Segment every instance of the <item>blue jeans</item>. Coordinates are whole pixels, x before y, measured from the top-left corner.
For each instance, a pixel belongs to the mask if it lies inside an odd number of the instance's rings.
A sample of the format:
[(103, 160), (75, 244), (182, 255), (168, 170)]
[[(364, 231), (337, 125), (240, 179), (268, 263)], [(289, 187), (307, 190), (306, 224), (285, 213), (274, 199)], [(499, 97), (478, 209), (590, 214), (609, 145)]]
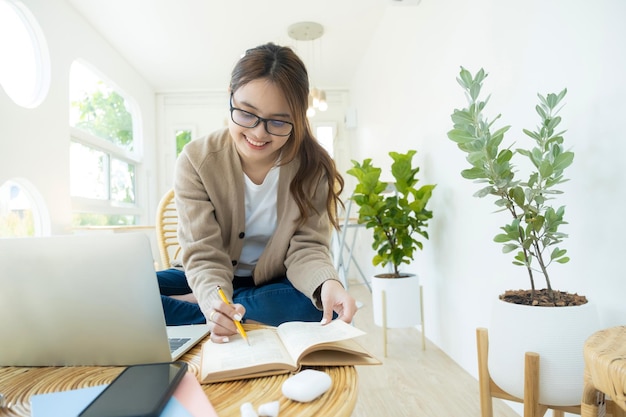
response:
[[(315, 307), (309, 298), (294, 288), (287, 278), (279, 278), (260, 286), (234, 286), (233, 302), (243, 305), (246, 310), (244, 321), (247, 319), (273, 326), (289, 321), (321, 321), (323, 313)], [(198, 304), (172, 299), (169, 295), (181, 295), (191, 293), (191, 289), (188, 284), (184, 272), (177, 269), (169, 269), (156, 272), (167, 325), (178, 325), (206, 323), (206, 319)]]

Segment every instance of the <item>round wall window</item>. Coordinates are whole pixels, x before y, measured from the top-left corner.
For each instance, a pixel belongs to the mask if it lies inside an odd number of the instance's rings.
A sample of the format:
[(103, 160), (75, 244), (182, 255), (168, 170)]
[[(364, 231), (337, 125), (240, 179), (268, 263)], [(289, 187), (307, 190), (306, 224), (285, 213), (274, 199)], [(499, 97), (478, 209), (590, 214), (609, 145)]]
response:
[(21, 2), (13, 0), (0, 0), (0, 85), (11, 99), (20, 106), (28, 108), (33, 108), (39, 105), (45, 98), (48, 92), (50, 84), (50, 64), (48, 48), (40, 26), (30, 11)]

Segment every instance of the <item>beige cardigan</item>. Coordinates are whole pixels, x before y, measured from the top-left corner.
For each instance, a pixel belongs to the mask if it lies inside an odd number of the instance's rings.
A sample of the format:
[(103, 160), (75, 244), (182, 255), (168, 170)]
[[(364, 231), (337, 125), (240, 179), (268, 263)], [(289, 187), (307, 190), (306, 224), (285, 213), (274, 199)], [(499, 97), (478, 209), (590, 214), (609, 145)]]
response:
[[(189, 284), (197, 298), (204, 314), (208, 317), (212, 301), (218, 298), (215, 287), (220, 284), (228, 297), (232, 297), (232, 281), (236, 264), (241, 254), (245, 234), (244, 175), (236, 148), (227, 128), (191, 142), (185, 147), (177, 161), (174, 187), (176, 204), (179, 217), (178, 235), (182, 250), (182, 261)], [(312, 213), (304, 225), (297, 227), (299, 210), (289, 191), (289, 185), (296, 172), (298, 165), (295, 161), (280, 167), (277, 204), (277, 229), (270, 239), (253, 272), (254, 281), (257, 286), (276, 277), (287, 276), (294, 287), (310, 298), (315, 306), (321, 310), (321, 301), (314, 298), (314, 291), (325, 281), (331, 279), (339, 280), (329, 252), (331, 228), (326, 208), (327, 186), (322, 181), (316, 190), (311, 190), (314, 205), (319, 213)]]

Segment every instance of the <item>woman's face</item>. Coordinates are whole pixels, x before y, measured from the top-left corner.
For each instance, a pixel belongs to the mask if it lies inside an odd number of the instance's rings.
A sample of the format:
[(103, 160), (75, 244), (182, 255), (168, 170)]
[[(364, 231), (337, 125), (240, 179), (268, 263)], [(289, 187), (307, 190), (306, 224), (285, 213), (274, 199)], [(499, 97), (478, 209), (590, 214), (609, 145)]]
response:
[[(289, 132), (289, 125), (280, 122), (293, 122), (288, 104), (281, 90), (274, 84), (264, 79), (258, 79), (249, 82), (233, 92), (231, 106), (236, 109), (242, 110), (248, 113), (235, 111), (229, 121), (229, 130), (240, 156), (245, 163), (262, 163), (266, 164), (273, 163), (278, 159), (281, 149), (289, 139), (289, 136), (280, 136), (268, 133), (266, 126), (267, 124), (270, 131)], [(257, 120), (254, 116), (272, 120), (266, 122), (260, 121), (254, 128), (244, 127), (234, 122), (233, 117), (240, 123), (245, 125), (254, 124)]]

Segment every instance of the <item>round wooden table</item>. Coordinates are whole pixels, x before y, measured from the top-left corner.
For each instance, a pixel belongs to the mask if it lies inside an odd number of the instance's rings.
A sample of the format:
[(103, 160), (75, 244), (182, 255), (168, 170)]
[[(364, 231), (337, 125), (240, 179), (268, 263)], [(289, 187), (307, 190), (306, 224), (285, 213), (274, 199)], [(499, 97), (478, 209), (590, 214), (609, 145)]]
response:
[[(256, 410), (260, 404), (278, 400), (280, 404), (280, 417), (300, 417), (325, 415), (341, 417), (349, 417), (352, 413), (357, 399), (357, 374), (354, 366), (342, 366), (338, 367), (321, 367), (315, 368), (328, 373), (332, 379), (332, 387), (319, 398), (309, 403), (298, 403), (285, 398), (281, 392), (282, 383), (291, 375), (288, 374), (227, 382), (201, 385), (220, 417), (240, 417), (240, 405), (250, 401)], [(125, 367), (0, 367), (0, 392), (4, 397), (4, 403), (10, 407), (0, 408), (0, 417), (23, 417), (30, 416), (30, 395), (82, 388), (110, 383)], [(189, 370), (198, 376), (200, 368), (201, 342), (180, 359), (189, 364)]]

